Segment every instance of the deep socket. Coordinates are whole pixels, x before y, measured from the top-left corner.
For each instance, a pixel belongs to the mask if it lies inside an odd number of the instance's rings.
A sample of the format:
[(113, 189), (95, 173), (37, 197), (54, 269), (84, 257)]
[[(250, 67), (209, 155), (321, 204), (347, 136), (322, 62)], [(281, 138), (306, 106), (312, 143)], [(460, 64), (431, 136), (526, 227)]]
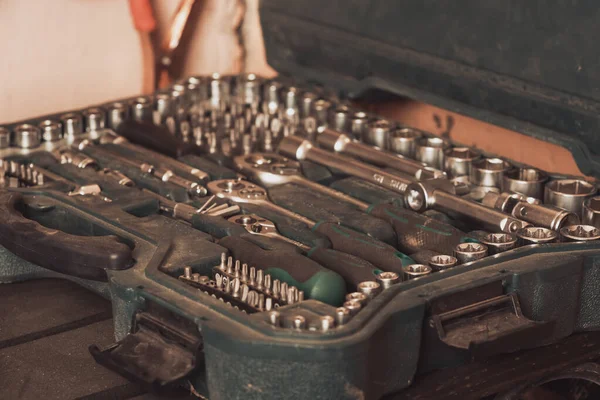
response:
[(363, 142), (377, 147), (381, 149), (386, 149), (388, 141), (390, 129), (390, 123), (386, 120), (379, 119), (368, 123), (366, 134), (363, 137)]
[(410, 158), (415, 158), (417, 142), (423, 135), (418, 129), (406, 128), (396, 128), (390, 131), (388, 143), (388, 149), (392, 152)]
[(437, 137), (431, 137), (429, 138), (422, 138), (417, 141), (415, 158), (431, 167), (438, 169), (442, 169), (444, 165), (444, 154), (448, 146), (448, 145), (444, 139)]
[(81, 114), (75, 113), (69, 113), (61, 116), (60, 119), (62, 124), (63, 130), (63, 137), (69, 140), (73, 139), (77, 136), (83, 133), (83, 119)]

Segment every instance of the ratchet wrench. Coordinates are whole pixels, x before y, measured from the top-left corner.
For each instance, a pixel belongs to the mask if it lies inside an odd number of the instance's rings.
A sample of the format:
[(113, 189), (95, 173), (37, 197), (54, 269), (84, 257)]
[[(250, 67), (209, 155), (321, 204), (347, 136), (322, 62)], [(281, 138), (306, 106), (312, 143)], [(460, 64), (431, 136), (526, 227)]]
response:
[[(271, 187), (287, 183), (294, 183), (331, 197), (353, 204), (361, 211), (388, 222), (393, 227), (396, 234), (397, 247), (400, 251), (411, 253), (425, 249), (439, 251), (443, 249), (451, 252), (456, 245), (466, 240), (466, 234), (448, 224), (443, 223), (402, 208), (395, 207), (389, 204), (369, 204), (339, 191), (312, 181), (303, 176), (299, 163), (274, 153), (253, 153), (246, 156), (239, 156), (234, 159), (235, 166), (238, 170), (254, 181), (266, 187)], [(419, 240), (415, 241), (413, 235), (418, 235)], [(411, 234), (407, 235), (408, 230)]]
[(375, 167), (338, 154), (314, 147), (312, 143), (299, 137), (289, 136), (281, 141), (278, 148), (279, 153), (297, 160), (308, 160), (329, 167), (337, 169), (349, 175), (359, 177), (401, 194), (405, 195), (405, 202), (410, 209), (420, 212), (433, 208), (441, 211), (455, 213), (475, 221), (491, 232), (501, 231), (513, 233), (529, 224), (507, 214), (472, 201), (456, 196), (454, 186), (449, 180), (439, 179), (427, 181), (417, 181), (404, 176), (383, 171)]
[(321, 233), (329, 239), (333, 249), (359, 257), (371, 263), (382, 270), (401, 274), (404, 255), (391, 246), (371, 237), (343, 226), (330, 222), (323, 221), (317, 222), (277, 205), (269, 200), (265, 189), (250, 182), (242, 180), (227, 179), (208, 182), (207, 187), (210, 193), (220, 198), (236, 203), (250, 203), (299, 221), (315, 231)]

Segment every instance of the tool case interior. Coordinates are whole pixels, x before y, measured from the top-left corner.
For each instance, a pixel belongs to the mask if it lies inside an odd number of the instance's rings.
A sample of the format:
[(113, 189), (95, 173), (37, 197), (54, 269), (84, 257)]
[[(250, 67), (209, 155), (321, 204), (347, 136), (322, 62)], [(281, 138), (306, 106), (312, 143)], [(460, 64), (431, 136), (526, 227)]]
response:
[[(594, 133), (598, 127), (597, 80), (589, 42), (567, 26), (577, 17), (583, 27), (593, 23), (597, 12), (593, 4), (554, 5), (468, 2), (461, 3), (330, 0), (326, 2), (262, 0), (261, 19), (269, 63), (281, 74), (276, 80), (264, 80), (254, 75), (191, 77), (151, 96), (125, 99), (85, 109), (3, 124), (0, 130), (0, 155), (4, 187), (0, 193), (0, 281), (7, 283), (46, 276), (70, 279), (112, 300), (116, 343), (107, 347), (90, 346), (95, 361), (159, 392), (173, 385), (188, 385), (212, 399), (371, 399), (397, 395), (432, 372), (555, 343), (576, 333), (600, 328), (598, 285), (600, 252), (600, 201), (595, 201), (600, 145)], [(390, 98), (390, 94), (420, 101), (562, 146), (570, 151), (584, 177), (565, 176), (467, 147), (376, 115), (358, 105)]]

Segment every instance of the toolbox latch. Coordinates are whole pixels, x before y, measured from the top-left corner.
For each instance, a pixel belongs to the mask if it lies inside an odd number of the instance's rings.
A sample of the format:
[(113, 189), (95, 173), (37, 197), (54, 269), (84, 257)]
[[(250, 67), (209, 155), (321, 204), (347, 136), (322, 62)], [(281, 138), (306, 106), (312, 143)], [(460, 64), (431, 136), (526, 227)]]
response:
[(472, 357), (476, 359), (487, 357), (497, 354), (507, 353), (530, 347), (534, 347), (551, 335), (553, 322), (535, 321), (529, 319), (523, 315), (517, 294), (513, 292), (484, 299), (474, 303), (447, 310), (431, 316), (430, 323), (436, 330), (440, 340), (447, 345), (457, 349), (468, 350)]
[(155, 309), (151, 311), (138, 312), (135, 316), (132, 332), (120, 341), (101, 349), (93, 344), (89, 349), (96, 362), (116, 372), (130, 380), (138, 382), (151, 391), (160, 392), (168, 385), (182, 380), (203, 363), (202, 338), (196, 326), (192, 323), (164, 311), (157, 313)]

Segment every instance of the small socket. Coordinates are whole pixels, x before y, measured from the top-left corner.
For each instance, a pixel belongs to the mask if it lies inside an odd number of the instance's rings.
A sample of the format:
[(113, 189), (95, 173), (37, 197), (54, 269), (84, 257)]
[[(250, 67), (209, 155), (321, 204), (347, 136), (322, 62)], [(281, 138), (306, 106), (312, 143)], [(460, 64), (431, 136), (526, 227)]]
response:
[(573, 179), (563, 179), (561, 180), (555, 180), (547, 183), (545, 187), (544, 202), (551, 205), (567, 210), (579, 216), (582, 214), (583, 206), (583, 202), (588, 198), (596, 194), (598, 188), (593, 184), (583, 180)]
[(60, 119), (62, 124), (63, 130), (63, 137), (72, 140), (77, 136), (83, 133), (83, 119), (81, 114), (75, 113), (69, 113), (61, 116)]
[(60, 140), (62, 137), (62, 126), (60, 122), (48, 119), (43, 121), (39, 124), (41, 131), (43, 141), (48, 142), (52, 142)]
[(9, 147), (10, 145), (10, 140), (11, 136), (10, 132), (7, 128), (1, 127), (0, 128), (0, 149), (4, 149)]
[(417, 142), (423, 135), (421, 131), (413, 128), (397, 128), (390, 131), (388, 148), (391, 152), (402, 155), (409, 158), (415, 158)]
[(268, 313), (269, 323), (272, 325), (278, 327), (281, 325), (281, 314), (277, 311), (271, 311)]
[(435, 255), (430, 258), (429, 265), (434, 271), (441, 271), (449, 269), (457, 265), (458, 264), (458, 260), (456, 257), (448, 255)]
[(347, 323), (350, 320), (351, 316), (351, 311), (344, 307), (339, 307), (337, 308), (336, 309), (335, 318), (337, 325), (343, 325)]
[(365, 282), (360, 282), (357, 286), (358, 291), (366, 295), (367, 297), (372, 298), (376, 296), (381, 290), (381, 286), (378, 282), (374, 281), (363, 281)]
[(22, 124), (17, 126), (14, 130), (14, 146), (25, 149), (30, 149), (35, 148), (39, 146), (41, 142), (41, 136), (40, 129), (34, 125), (28, 124)]
[(456, 246), (454, 252), (454, 257), (458, 260), (460, 264), (463, 264), (481, 259), (487, 256), (488, 252), (488, 249), (486, 245), (478, 243), (467, 243), (461, 243)]
[(483, 158), (472, 163), (471, 178), (471, 183), (478, 186), (495, 187), (502, 189), (503, 179), (505, 172), (509, 170), (511, 166), (509, 163), (499, 158)]
[(431, 167), (438, 169), (442, 169), (444, 165), (445, 152), (448, 147), (447, 143), (444, 139), (437, 137), (432, 137), (428, 138), (422, 138), (417, 141), (416, 152), (415, 158)]
[(351, 127), (352, 123), (351, 118), (352, 112), (350, 108), (343, 105), (336, 108), (332, 115), (332, 121), (331, 125), (334, 130), (345, 133), (351, 132)]
[(86, 132), (96, 132), (105, 128), (106, 122), (105, 112), (101, 108), (93, 107), (94, 108), (89, 108), (84, 111), (83, 112), (85, 127)]
[(594, 241), (600, 239), (600, 229), (590, 225), (572, 225), (564, 227), (560, 230), (561, 240), (564, 242), (581, 242)]
[(597, 196), (586, 199), (583, 204), (582, 220), (583, 224), (590, 225), (600, 228), (600, 196)]
[(306, 328), (306, 318), (300, 315), (297, 315), (293, 317), (292, 322), (294, 329), (301, 330)]
[(106, 107), (107, 111), (107, 127), (111, 129), (116, 130), (121, 123), (126, 120), (129, 116), (129, 109), (125, 103), (119, 102), (109, 103)]
[(361, 139), (366, 135), (368, 127), (368, 119), (369, 121), (368, 115), (364, 112), (360, 111), (353, 114), (351, 122), (351, 126), (350, 130), (353, 138), (356, 139)]
[(132, 114), (134, 120), (142, 122), (153, 122), (153, 101), (149, 97), (141, 96), (133, 100), (131, 104)]
[(328, 315), (324, 315), (326, 316), (322, 316), (319, 318), (320, 328), (322, 332), (326, 332), (335, 327), (335, 320), (332, 316)]
[(355, 300), (350, 300), (343, 303), (343, 307), (350, 311), (351, 316), (356, 315), (361, 308), (362, 308), (362, 304), (359, 301)]
[(480, 154), (472, 149), (467, 147), (455, 147), (446, 150), (445, 154), (444, 165), (445, 170), (450, 177), (471, 176), (472, 163), (480, 157)]
[(386, 149), (388, 141), (390, 130), (390, 123), (386, 120), (381, 119), (370, 122), (368, 125), (367, 131), (365, 136), (363, 136), (363, 141), (368, 144), (375, 146), (381, 149)]
[(383, 290), (387, 289), (393, 285), (399, 282), (400, 282), (400, 277), (397, 273), (393, 272), (381, 272), (381, 273), (377, 275), (377, 282), (382, 286)]
[(482, 238), (480, 242), (488, 247), (488, 251), (490, 255), (496, 254), (510, 250), (516, 247), (517, 241), (517, 237), (509, 233), (489, 233)]
[(504, 174), (503, 181), (503, 190), (522, 194), (526, 196), (538, 199), (542, 199), (544, 195), (544, 185), (548, 178), (547, 174), (537, 169), (528, 167), (526, 168), (512, 168)]
[(547, 228), (541, 227), (527, 227), (521, 229), (516, 233), (518, 240), (518, 245), (542, 244), (547, 243), (551, 243), (555, 242), (558, 238), (558, 234), (553, 230)]
[(403, 266), (402, 271), (403, 269), (404, 280), (416, 279), (430, 274), (432, 272), (432, 268), (430, 266), (421, 264), (410, 264), (412, 265)]
[(353, 292), (346, 295), (346, 301), (358, 301), (361, 305), (365, 305), (367, 303), (368, 299), (367, 295), (361, 292)]

